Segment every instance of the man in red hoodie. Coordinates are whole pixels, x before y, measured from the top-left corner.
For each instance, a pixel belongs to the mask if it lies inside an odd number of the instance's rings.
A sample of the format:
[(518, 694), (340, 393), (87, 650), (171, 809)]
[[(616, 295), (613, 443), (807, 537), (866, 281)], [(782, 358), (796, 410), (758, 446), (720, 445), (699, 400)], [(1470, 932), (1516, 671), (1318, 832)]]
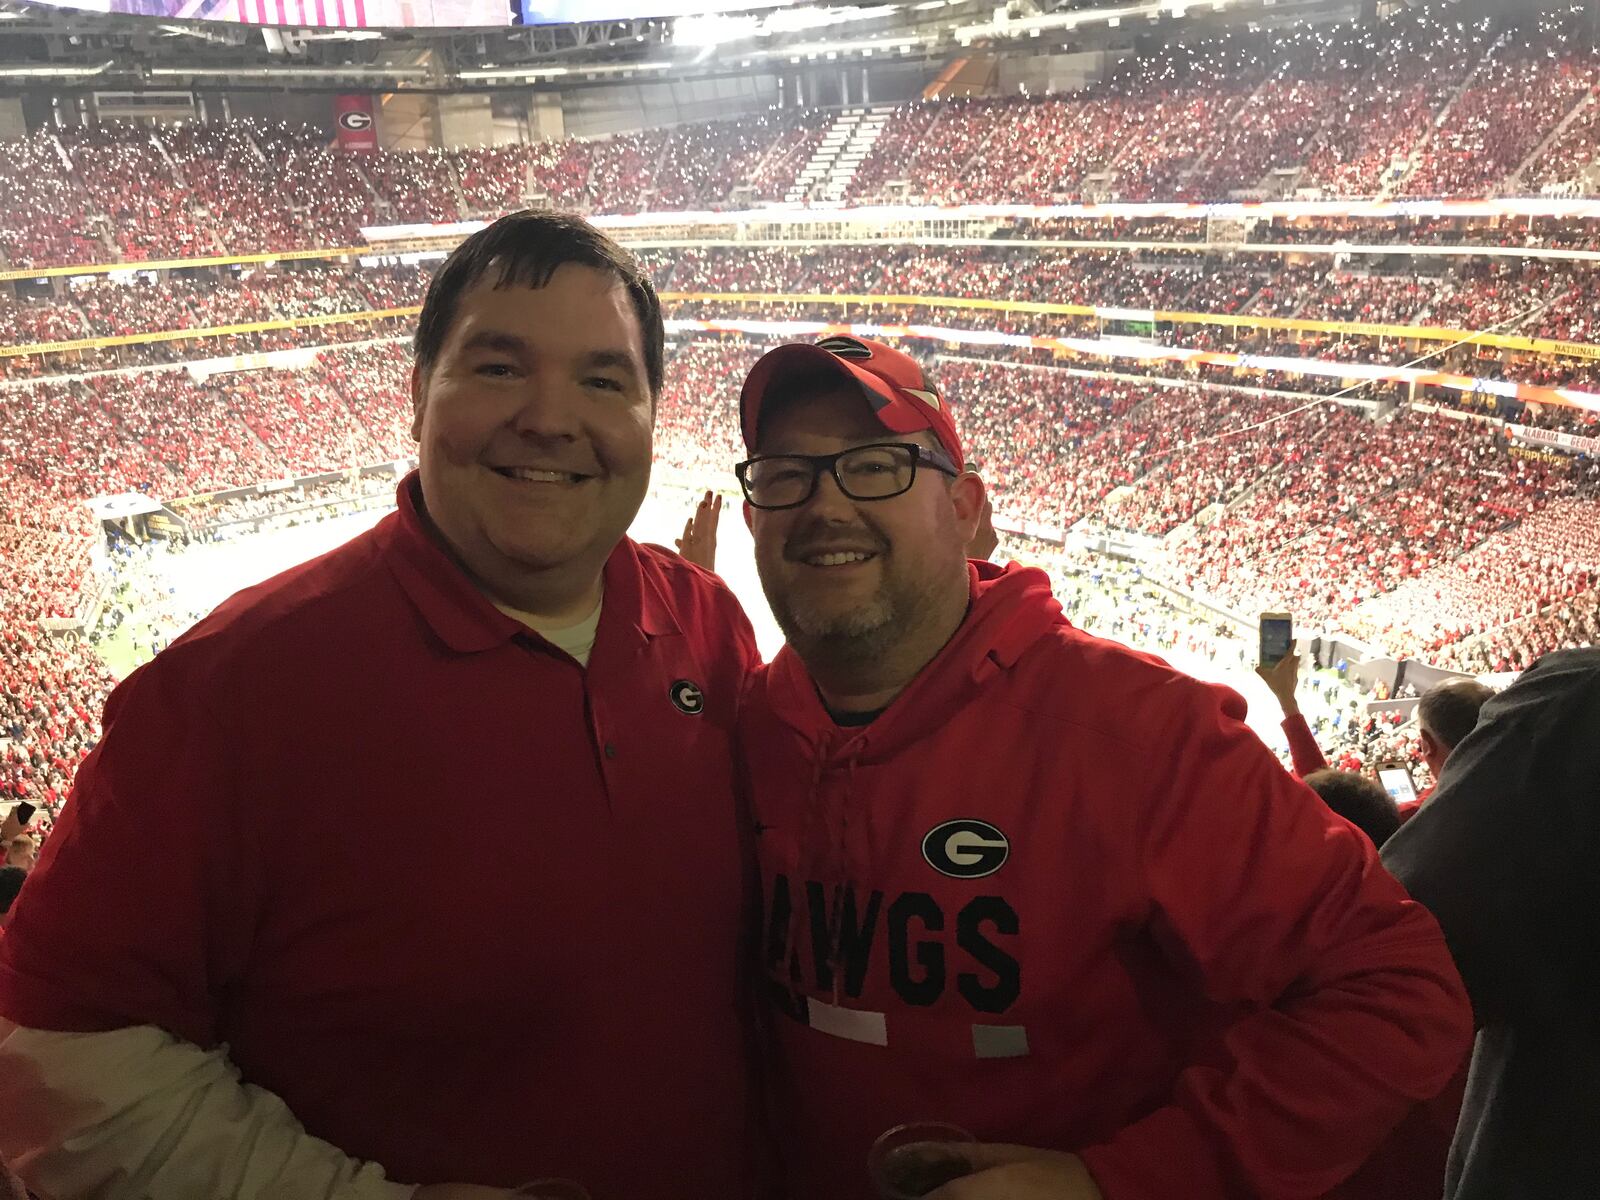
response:
[(985, 501), (944, 401), (911, 358), (875, 342), (838, 338), (775, 349), (753, 368), (742, 393), (742, 433), (753, 458), (739, 465), (761, 580), (789, 644), (751, 683), (740, 719), (762, 880), (763, 960), (774, 1005), (774, 1114), (793, 1196), (853, 1200), (873, 1195), (864, 1160), (879, 1133), (908, 1121), (950, 1122), (975, 1134), (968, 1175), (931, 1193), (940, 1200), (1142, 1200), (1319, 1197), (1349, 1175), (1412, 1105), (1440, 1091), (1468, 1046), (1472, 1014), (1436, 924), (1380, 867), (1371, 845), (1285, 772), (1245, 725), (1242, 699), (1068, 625), (1042, 571), (967, 562), (962, 552)]

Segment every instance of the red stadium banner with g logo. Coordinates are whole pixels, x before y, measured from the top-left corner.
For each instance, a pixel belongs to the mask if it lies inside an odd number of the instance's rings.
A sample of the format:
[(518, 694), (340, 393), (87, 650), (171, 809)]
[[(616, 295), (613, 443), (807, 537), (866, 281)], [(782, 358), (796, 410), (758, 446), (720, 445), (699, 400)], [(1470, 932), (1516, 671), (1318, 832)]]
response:
[(358, 153), (374, 153), (378, 148), (376, 123), (371, 95), (342, 94), (335, 97), (335, 119), (338, 146), (342, 151)]

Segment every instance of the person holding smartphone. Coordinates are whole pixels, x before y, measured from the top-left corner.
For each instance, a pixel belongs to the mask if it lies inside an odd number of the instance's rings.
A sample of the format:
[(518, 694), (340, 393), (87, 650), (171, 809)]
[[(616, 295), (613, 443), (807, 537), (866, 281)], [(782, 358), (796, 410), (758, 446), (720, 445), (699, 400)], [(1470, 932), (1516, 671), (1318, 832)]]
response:
[(16, 868), (26, 872), (30, 871), (36, 866), (39, 841), (28, 828), (38, 810), (33, 804), (25, 801), (18, 803), (0, 824), (0, 866)]
[(1292, 636), (1292, 619), (1288, 613), (1265, 613), (1260, 620), (1260, 651), (1256, 672), (1266, 684), (1277, 702), (1283, 717), (1282, 728), (1288, 741), (1295, 774), (1303, 779), (1315, 772), (1328, 769), (1329, 764), (1300, 709), (1297, 692), (1302, 665), (1302, 656), (1295, 647)]
[[(1462, 678), (1438, 682), (1419, 699), (1416, 712), (1422, 755), (1436, 787), (1456, 745), (1475, 727), (1481, 706), (1496, 693), (1478, 680)], [(1266, 618), (1287, 614), (1263, 614), (1262, 660), (1256, 669), (1278, 703), (1283, 716), (1282, 727), (1289, 743), (1295, 774), (1303, 779), (1330, 766), (1299, 706), (1297, 692), (1303, 658), (1292, 649), (1268, 659), (1268, 651), (1282, 644), (1279, 630), (1267, 631)], [(1432, 788), (1418, 794), (1407, 763), (1389, 762), (1379, 765), (1380, 780), (1395, 799), (1402, 824), (1410, 818), (1431, 793)]]

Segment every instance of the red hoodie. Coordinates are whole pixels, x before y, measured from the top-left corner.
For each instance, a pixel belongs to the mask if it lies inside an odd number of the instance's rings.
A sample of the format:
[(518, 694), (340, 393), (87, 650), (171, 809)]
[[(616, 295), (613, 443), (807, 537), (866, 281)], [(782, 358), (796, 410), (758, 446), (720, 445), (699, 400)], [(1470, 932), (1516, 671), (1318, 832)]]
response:
[(1469, 1045), (1472, 1014), (1436, 923), (1380, 866), (1369, 843), (1288, 774), (1243, 723), (1245, 703), (1232, 691), (1199, 683), (1153, 658), (1071, 628), (1039, 570), (973, 564), (971, 609), (955, 638), (874, 723), (857, 729), (833, 724), (800, 661), (787, 647), (753, 681), (742, 720), (762, 878), (764, 953), (775, 1016), (775, 1116), (795, 1197), (864, 1200), (872, 1194), (863, 1164), (870, 1144), (886, 1127), (923, 1119), (957, 1123), (983, 1139), (1080, 1151), (1108, 1200), (1318, 1197), (1349, 1175), (1412, 1105), (1441, 1091)]

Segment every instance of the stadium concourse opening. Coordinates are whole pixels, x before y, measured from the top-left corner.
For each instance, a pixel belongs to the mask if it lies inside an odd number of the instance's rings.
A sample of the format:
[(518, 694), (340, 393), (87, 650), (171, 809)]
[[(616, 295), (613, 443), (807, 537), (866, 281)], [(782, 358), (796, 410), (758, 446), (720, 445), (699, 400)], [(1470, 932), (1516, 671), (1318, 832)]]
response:
[[(0, 1), (0, 819), (44, 847), (98, 746), (111, 691), (237, 593), (360, 538), (398, 511), (418, 456), (417, 319), (449, 253), (502, 215), (524, 210), (573, 212), (628, 249), (659, 295), (664, 335), (648, 494), (629, 532), (670, 561), (703, 492), (724, 497), (714, 567), (747, 615), (764, 662), (783, 647), (733, 466), (750, 455), (739, 399), (750, 368), (777, 345), (844, 335), (911, 355), (992, 501), (993, 563), (1039, 567), (1071, 624), (1244, 697), (1242, 723), (1292, 773), (1319, 761), (1415, 798), (1429, 793), (1450, 752), (1423, 697), (1512, 688), (1539, 662), (1600, 640), (1600, 12), (1595, 3), (1077, 0), (574, 4), (285, 0)], [(586, 666), (603, 603), (536, 634)], [(968, 1023), (962, 1053), (1026, 1058), (1027, 1036)], [(1291, 667), (1261, 662), (1261, 613), (1291, 614)], [(599, 465), (498, 463), (588, 487)], [(871, 892), (809, 913), (814, 926), (866, 918)], [(702, 683), (679, 663), (672, 703), (694, 716)], [(49, 1156), (51, 1174), (37, 1193), (95, 1190)], [(837, 988), (808, 1020), (855, 1021)], [(34, 1154), (7, 1143), (0, 1083), (0, 1164)], [(1442, 1188), (1445, 1135), (1424, 1173)], [(871, 561), (880, 546), (853, 543), (830, 551)], [(890, 1045), (871, 1022), (843, 1038)], [(952, 908), (950, 946), (975, 944)], [(87, 1009), (72, 1028), (116, 1026)]]

